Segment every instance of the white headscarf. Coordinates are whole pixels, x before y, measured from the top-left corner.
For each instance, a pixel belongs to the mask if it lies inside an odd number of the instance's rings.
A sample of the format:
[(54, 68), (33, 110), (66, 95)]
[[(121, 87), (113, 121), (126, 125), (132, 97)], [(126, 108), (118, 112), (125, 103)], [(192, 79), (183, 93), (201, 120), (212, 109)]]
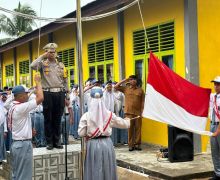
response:
[(6, 118), (4, 108), (1, 104), (0, 109), (0, 125), (1, 125), (5, 122)]
[[(111, 113), (110, 111), (106, 109), (103, 99), (103, 97), (91, 97), (90, 100), (88, 111), (89, 116), (94, 126), (94, 130), (95, 129), (99, 128), (100, 132), (103, 133), (103, 130), (108, 122), (108, 121), (110, 117)], [(93, 87), (95, 88), (92, 88), (91, 93), (95, 90), (93, 89), (98, 89), (101, 90), (101, 88), (97, 87)], [(100, 96), (100, 93), (96, 93), (99, 94)]]
[(71, 92), (70, 95), (70, 101), (71, 103), (75, 102), (76, 105), (80, 106), (80, 102), (78, 94), (79, 88), (76, 88), (74, 87)]
[(114, 94), (112, 90), (110, 92), (106, 90), (105, 90), (103, 95), (104, 101), (106, 107), (109, 111), (114, 112), (114, 103), (115, 99)]

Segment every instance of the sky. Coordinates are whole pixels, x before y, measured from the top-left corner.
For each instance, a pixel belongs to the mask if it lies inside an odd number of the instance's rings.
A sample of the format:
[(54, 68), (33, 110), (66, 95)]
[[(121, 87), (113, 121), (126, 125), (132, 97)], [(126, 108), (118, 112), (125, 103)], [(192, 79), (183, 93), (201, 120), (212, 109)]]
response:
[[(42, 4), (41, 15), (42, 17), (55, 18), (59, 18), (71, 12), (76, 10), (76, 0), (42, 0)], [(12, 10), (18, 6), (19, 1), (23, 6), (23, 4), (27, 4), (33, 8), (37, 13), (38, 17), (40, 14), (40, 6), (41, 0), (4, 0), (0, 0), (0, 7), (6, 8), (7, 9)], [(95, 0), (81, 0), (81, 7), (91, 2)], [(8, 37), (6, 35), (2, 33), (1, 35), (0, 33), (0, 38)], [(48, 23), (44, 22), (41, 22), (41, 26), (42, 26)], [(10, 16), (10, 14), (6, 13), (7, 16)], [(37, 21), (36, 22), (39, 26), (39, 21)], [(0, 11), (0, 14), (4, 13)]]

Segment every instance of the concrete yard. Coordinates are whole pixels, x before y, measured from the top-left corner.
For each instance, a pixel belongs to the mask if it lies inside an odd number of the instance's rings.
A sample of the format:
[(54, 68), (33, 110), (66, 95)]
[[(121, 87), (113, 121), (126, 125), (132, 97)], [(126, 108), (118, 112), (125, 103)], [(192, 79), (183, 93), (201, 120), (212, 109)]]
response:
[(161, 159), (161, 157), (158, 161), (156, 155), (160, 147), (151, 145), (143, 145), (143, 151), (135, 151), (129, 152), (127, 146), (121, 146), (115, 148), (118, 166), (133, 170), (155, 177), (162, 179), (191, 179), (204, 178), (211, 177), (213, 172), (213, 167), (211, 158), (211, 154), (209, 153), (196, 154), (194, 157), (194, 161), (174, 163), (170, 163), (167, 159)]
[[(158, 161), (156, 155), (161, 147), (158, 146), (146, 144), (142, 146), (143, 151), (138, 151), (128, 152), (128, 146), (122, 145), (115, 147), (118, 169), (118, 174), (119, 180), (146, 180), (169, 179), (194, 179), (194, 180), (198, 179), (202, 179), (206, 180), (212, 176), (213, 171), (213, 167), (210, 152), (198, 154), (194, 155), (194, 161), (185, 162), (177, 163), (171, 163), (166, 159), (160, 158)], [(80, 141), (76, 141), (71, 138), (71, 144), (80, 144)], [(1, 176), (1, 167), (0, 170), (0, 180), (5, 180)]]

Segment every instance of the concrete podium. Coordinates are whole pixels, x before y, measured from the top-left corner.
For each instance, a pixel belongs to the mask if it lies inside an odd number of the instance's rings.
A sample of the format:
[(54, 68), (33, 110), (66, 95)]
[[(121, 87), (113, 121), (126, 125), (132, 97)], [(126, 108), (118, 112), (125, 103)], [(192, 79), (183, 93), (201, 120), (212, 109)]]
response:
[[(45, 148), (34, 148), (33, 151), (33, 175), (32, 180), (65, 180), (65, 151), (63, 148), (62, 150), (58, 149), (48, 150)], [(67, 152), (68, 150), (67, 156), (68, 172), (68, 176), (70, 180), (76, 180), (80, 179), (81, 164), (80, 157), (81, 157), (80, 144), (72, 144), (67, 146)], [(7, 160), (3, 162), (3, 173), (2, 173), (4, 178), (8, 180), (11, 175), (10, 162), (10, 152), (7, 152)]]

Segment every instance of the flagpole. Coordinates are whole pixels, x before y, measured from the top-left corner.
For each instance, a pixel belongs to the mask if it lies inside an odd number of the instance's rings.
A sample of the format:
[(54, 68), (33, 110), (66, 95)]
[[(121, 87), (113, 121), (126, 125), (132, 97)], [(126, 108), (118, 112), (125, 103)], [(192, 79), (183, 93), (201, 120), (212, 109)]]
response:
[[(77, 9), (76, 13), (77, 23), (76, 22), (77, 30), (77, 53), (78, 77), (79, 88), (80, 106), (80, 118), (84, 112), (84, 106), (83, 99), (84, 101), (83, 86), (83, 77), (82, 60), (82, 32), (81, 15), (81, 7), (80, 0), (76, 0), (77, 2)], [(84, 173), (84, 166), (85, 148), (85, 141), (83, 137), (81, 140), (81, 179), (83, 179)]]

